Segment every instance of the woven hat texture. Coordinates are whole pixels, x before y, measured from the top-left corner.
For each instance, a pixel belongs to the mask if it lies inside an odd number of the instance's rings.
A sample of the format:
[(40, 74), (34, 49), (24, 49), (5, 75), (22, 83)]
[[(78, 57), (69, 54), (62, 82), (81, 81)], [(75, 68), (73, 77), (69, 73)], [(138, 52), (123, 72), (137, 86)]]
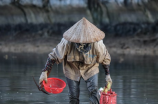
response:
[(105, 36), (104, 32), (103, 32), (94, 25), (87, 20), (86, 18), (83, 18), (75, 24), (63, 34), (63, 37), (67, 40), (71, 42), (80, 43), (90, 43), (102, 40)]

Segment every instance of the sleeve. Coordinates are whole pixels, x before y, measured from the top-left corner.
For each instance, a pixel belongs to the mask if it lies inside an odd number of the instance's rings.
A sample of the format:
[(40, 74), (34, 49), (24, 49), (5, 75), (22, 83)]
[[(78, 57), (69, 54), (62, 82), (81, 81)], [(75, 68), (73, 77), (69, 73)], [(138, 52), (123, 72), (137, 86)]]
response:
[(110, 73), (109, 68), (111, 60), (110, 54), (109, 54), (108, 50), (107, 50), (105, 45), (104, 45), (103, 41), (99, 41), (98, 44), (98, 49), (96, 49), (100, 51), (98, 51), (99, 55), (98, 53), (99, 61), (99, 63), (101, 63), (104, 69), (105, 73), (105, 75), (109, 75)]
[(57, 47), (53, 49), (51, 53), (48, 54), (50, 55), (48, 55), (51, 60), (55, 60), (55, 61), (57, 64), (62, 62), (65, 57), (66, 53), (67, 55), (68, 49), (68, 41), (66, 39), (62, 38), (61, 42), (56, 46)]
[(102, 64), (103, 65), (110, 65), (111, 59), (110, 54), (109, 54), (107, 49), (106, 48), (106, 47), (103, 42), (102, 40), (100, 41), (99, 41), (97, 46), (98, 54), (98, 62)]
[(107, 48), (106, 50), (106, 54), (105, 52), (104, 58), (102, 62), (102, 65), (110, 65), (111, 60), (110, 53), (109, 55)]

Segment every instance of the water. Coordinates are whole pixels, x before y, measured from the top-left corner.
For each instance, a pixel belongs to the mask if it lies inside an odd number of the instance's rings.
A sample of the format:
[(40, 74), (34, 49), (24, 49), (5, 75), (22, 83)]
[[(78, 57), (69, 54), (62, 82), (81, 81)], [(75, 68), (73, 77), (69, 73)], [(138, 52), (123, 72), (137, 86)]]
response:
[[(68, 104), (68, 96), (67, 92), (69, 88), (67, 86), (61, 94), (55, 94), (47, 95), (39, 91), (36, 87), (33, 81), (32, 76), (34, 76), (37, 82), (41, 73), (41, 71), (45, 64), (47, 58), (47, 54), (31, 54), (25, 53), (21, 54), (5, 53), (0, 53), (0, 104)], [(158, 56), (137, 56), (115, 55), (111, 55), (112, 59), (110, 69), (111, 75), (113, 82), (112, 89), (118, 94), (117, 99), (117, 104), (158, 104), (158, 67)], [(81, 104), (88, 104), (88, 94), (85, 83), (82, 79), (80, 87), (81, 88), (80, 99)], [(50, 77), (59, 77), (65, 81), (65, 77), (64, 77), (61, 64), (59, 64), (57, 69), (57, 65), (54, 65), (50, 75)], [(103, 87), (105, 83), (105, 77), (104, 72), (101, 65), (100, 66), (99, 83), (99, 87)]]

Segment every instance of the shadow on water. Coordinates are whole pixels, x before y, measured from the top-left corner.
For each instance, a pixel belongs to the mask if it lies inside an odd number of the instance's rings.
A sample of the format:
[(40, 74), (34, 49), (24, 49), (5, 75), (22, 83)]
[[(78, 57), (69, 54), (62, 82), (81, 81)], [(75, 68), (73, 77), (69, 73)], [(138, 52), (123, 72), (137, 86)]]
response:
[[(25, 53), (21, 54), (5, 53), (0, 53), (0, 82), (1, 80), (0, 87), (0, 104), (46, 104), (44, 103), (51, 104), (68, 104), (68, 96), (67, 92), (69, 88), (67, 86), (61, 94), (56, 94), (46, 95), (38, 91), (32, 79), (32, 76), (34, 76), (37, 82), (41, 73), (41, 70), (44, 66), (47, 58), (47, 54), (33, 54)], [(157, 104), (158, 100), (158, 95), (157, 97), (158, 89), (157, 81), (158, 79), (158, 57), (152, 56), (136, 56), (116, 55), (111, 55), (112, 59), (110, 68), (111, 76), (113, 80), (113, 84), (112, 89), (118, 94), (117, 99), (118, 104)], [(81, 88), (80, 99), (81, 104), (88, 104), (88, 94), (85, 83), (82, 79), (80, 87)], [(58, 65), (54, 65), (50, 75), (50, 77), (59, 77), (65, 81), (65, 77), (64, 77), (61, 64)], [(105, 83), (105, 77), (104, 72), (100, 64), (99, 83), (99, 87), (103, 87)]]

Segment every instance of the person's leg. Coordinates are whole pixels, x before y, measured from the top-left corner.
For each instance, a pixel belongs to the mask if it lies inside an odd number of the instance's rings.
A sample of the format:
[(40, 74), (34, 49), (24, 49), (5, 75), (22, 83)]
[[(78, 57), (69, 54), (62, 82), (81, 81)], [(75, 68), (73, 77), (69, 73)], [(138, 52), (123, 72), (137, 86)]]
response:
[(90, 98), (90, 104), (99, 104), (99, 100), (98, 89), (98, 74), (96, 74), (90, 78), (89, 79), (85, 81), (87, 85), (88, 90), (90, 94), (89, 100)]
[(79, 104), (79, 95), (80, 91), (79, 84), (80, 86), (80, 81), (74, 81), (70, 79), (66, 78), (69, 90), (69, 101), (70, 99), (69, 104)]

